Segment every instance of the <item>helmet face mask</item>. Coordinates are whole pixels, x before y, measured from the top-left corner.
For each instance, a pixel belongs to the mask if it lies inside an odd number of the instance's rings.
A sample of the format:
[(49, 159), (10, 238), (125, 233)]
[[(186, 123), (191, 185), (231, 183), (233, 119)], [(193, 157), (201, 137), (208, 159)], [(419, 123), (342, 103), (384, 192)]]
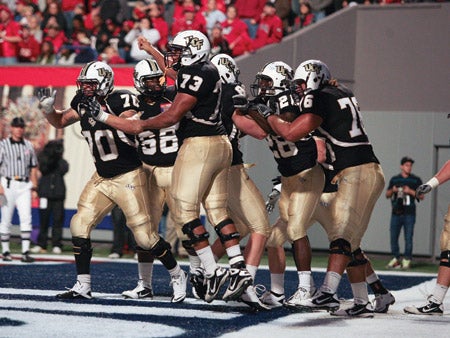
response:
[(233, 58), (226, 54), (221, 53), (214, 56), (210, 61), (215, 65), (219, 72), (219, 75), (221, 79), (222, 83), (227, 83), (231, 84), (235, 83), (239, 83), (238, 77), (240, 73), (236, 63)]
[(312, 90), (316, 90), (320, 88), (331, 80), (331, 75), (329, 70), (326, 64), (319, 60), (308, 60), (301, 63), (298, 67), (295, 72), (293, 81), (296, 91), (301, 91), (301, 95), (308, 92)]
[(176, 35), (172, 41), (168, 45), (168, 51), (165, 56), (165, 61), (166, 67), (178, 70), (183, 66), (187, 66), (207, 61), (210, 51), (210, 44), (208, 38), (201, 32), (194, 30), (185, 30), (187, 31), (182, 31)]
[(134, 85), (137, 91), (142, 94), (146, 96), (153, 97), (160, 97), (166, 89), (166, 80), (163, 72), (160, 68), (155, 60), (151, 59), (142, 60), (136, 64), (133, 75)]
[(260, 72), (256, 75), (254, 83), (250, 86), (251, 90), (253, 96), (275, 96), (284, 91), (288, 89), (293, 76), (293, 71), (291, 67), (285, 63), (281, 61), (277, 61), (266, 64)]
[(110, 66), (103, 62), (97, 61), (93, 61), (88, 63), (83, 67), (77, 80), (78, 90), (85, 96), (90, 97), (95, 96), (99, 96), (104, 97), (113, 90), (114, 86), (114, 74)]

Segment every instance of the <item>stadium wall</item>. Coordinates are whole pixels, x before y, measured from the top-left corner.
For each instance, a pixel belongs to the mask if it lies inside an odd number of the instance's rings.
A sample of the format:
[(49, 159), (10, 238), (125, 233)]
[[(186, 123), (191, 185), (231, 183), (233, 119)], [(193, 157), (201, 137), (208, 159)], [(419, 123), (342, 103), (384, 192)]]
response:
[[(267, 46), (253, 54), (238, 57), (237, 62), (241, 71), (240, 79), (248, 88), (253, 82), (256, 74), (265, 63), (277, 60), (285, 61), (295, 69), (303, 61), (309, 59), (320, 59), (328, 65), (334, 78), (353, 89), (361, 107), (366, 129), (383, 168), (387, 180), (399, 172), (400, 158), (408, 154), (416, 160), (412, 171), (424, 180), (428, 179), (449, 156), (450, 119), (446, 118), (450, 111), (450, 100), (448, 100), (450, 72), (450, 45), (448, 41), (450, 30), (450, 3), (424, 3), (378, 6), (354, 6), (338, 11), (315, 24), (307, 27), (285, 38), (281, 44)], [(442, 228), (443, 218), (450, 200), (450, 186), (447, 184), (439, 188), (435, 195), (431, 195), (418, 205), (414, 241), (414, 254), (431, 256), (439, 254), (439, 235)], [(249, 172), (264, 194), (271, 190), (270, 178), (277, 175), (274, 159), (264, 141), (257, 141), (248, 137), (243, 139), (242, 147), (247, 161), (257, 165)], [(383, 193), (376, 206), (363, 245), (366, 251), (390, 253), (389, 239), (390, 201), (385, 198)], [(312, 248), (327, 249), (328, 244), (321, 227), (313, 227), (310, 232)], [(278, 215), (275, 211), (270, 219), (275, 220)]]

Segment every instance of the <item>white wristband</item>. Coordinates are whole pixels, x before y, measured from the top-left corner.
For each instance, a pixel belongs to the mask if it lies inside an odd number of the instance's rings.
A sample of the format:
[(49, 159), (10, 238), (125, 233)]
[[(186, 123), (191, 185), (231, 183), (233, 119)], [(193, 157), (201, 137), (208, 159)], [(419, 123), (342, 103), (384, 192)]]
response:
[(103, 123), (106, 122), (107, 119), (110, 114), (105, 112), (106, 111), (101, 110), (96, 118), (96, 120)]
[(439, 182), (437, 178), (436, 177), (432, 177), (426, 184), (430, 186), (434, 189), (439, 186), (440, 183)]

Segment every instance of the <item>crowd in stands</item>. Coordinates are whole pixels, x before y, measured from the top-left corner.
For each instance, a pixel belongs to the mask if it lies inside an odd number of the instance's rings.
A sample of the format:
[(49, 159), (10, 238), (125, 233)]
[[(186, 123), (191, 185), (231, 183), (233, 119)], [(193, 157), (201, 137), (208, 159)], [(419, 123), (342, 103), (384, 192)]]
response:
[(339, 9), (354, 4), (381, 4), (414, 2), (418, 0), (168, 0), (37, 0), (0, 0), (0, 65), (21, 63), (56, 64), (68, 65), (98, 60), (106, 61), (111, 64), (136, 63), (146, 57), (146, 53), (139, 50), (136, 40), (137, 36), (143, 35), (164, 53), (168, 40), (179, 31), (190, 29), (198, 30), (206, 34), (210, 39), (212, 47), (212, 56), (219, 53), (226, 53), (232, 56), (237, 56), (253, 52), (269, 44), (280, 42), (284, 36), (310, 25)]

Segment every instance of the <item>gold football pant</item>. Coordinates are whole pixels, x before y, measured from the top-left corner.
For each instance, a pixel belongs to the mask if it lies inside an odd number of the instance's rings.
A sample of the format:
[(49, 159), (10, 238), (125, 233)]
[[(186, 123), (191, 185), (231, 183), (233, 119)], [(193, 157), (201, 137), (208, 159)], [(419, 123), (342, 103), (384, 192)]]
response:
[(332, 210), (333, 220), (334, 226), (328, 234), (330, 242), (340, 238), (347, 240), (351, 245), (351, 251), (357, 250), (360, 246), (362, 237), (366, 231), (373, 209), (384, 188), (385, 182), (384, 175), (380, 165), (376, 163), (370, 163), (347, 168), (339, 172), (332, 181), (338, 183), (338, 190), (335, 197)]
[(171, 193), (174, 203), (172, 210), (175, 223), (183, 225), (200, 217), (200, 205), (203, 203), (209, 222), (214, 226), (227, 219), (228, 177), (232, 153), (231, 145), (226, 135), (197, 137), (186, 138), (181, 146), (173, 169)]
[(78, 201), (77, 213), (73, 216), (70, 226), (72, 237), (89, 238), (92, 230), (112, 209), (116, 204), (121, 208), (125, 215), (127, 221), (127, 225), (132, 231), (137, 244), (144, 249), (152, 249), (159, 239), (159, 236), (151, 222), (149, 211), (149, 204), (147, 180), (146, 175), (142, 167), (130, 172), (110, 178), (106, 178), (100, 177), (96, 171), (87, 183)]
[(242, 238), (246, 236), (249, 232), (261, 234), (267, 238), (270, 234), (271, 230), (263, 196), (251, 178), (249, 177), (245, 166), (241, 165), (233, 165), (230, 170), (228, 190), (228, 207), (229, 215), (234, 222)]
[(281, 177), (282, 186), (279, 204), (280, 214), (282, 221), (287, 222), (287, 233), (290, 240), (294, 241), (307, 236), (307, 231), (310, 225), (310, 222), (323, 190), (325, 178), (322, 168), (318, 165), (303, 171), (299, 174), (287, 177)]
[(440, 238), (440, 246), (441, 252), (444, 251), (449, 251), (450, 249), (450, 204), (449, 204), (447, 212), (444, 218), (444, 225)]

